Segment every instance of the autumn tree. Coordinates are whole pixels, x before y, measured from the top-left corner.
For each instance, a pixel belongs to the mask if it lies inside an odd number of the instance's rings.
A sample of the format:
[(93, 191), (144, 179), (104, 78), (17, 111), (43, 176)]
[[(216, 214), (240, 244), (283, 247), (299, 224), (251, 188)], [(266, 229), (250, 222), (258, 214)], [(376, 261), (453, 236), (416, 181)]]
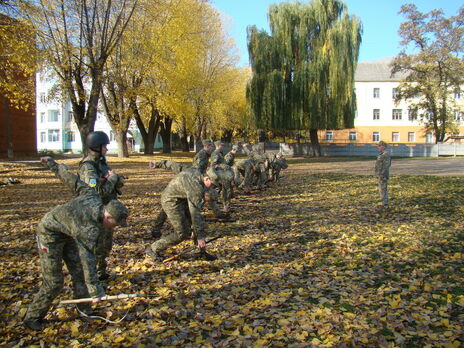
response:
[(404, 100), (408, 101), (411, 110), (415, 110), (417, 115), (424, 124), (426, 132), (434, 132), (436, 143), (444, 140), (447, 133), (456, 130), (454, 115), (459, 108), (455, 101), (454, 94), (460, 92), (464, 82), (464, 7), (460, 8), (457, 15), (445, 18), (442, 10), (436, 10), (426, 13), (421, 13), (413, 3), (401, 7), (400, 13), (408, 19), (400, 25), (399, 34), (402, 39), (401, 43), (402, 49), (392, 63), (392, 74), (399, 72), (407, 75), (398, 87), (397, 101)]
[(40, 2), (29, 0), (15, 0), (21, 11), (18, 15), (26, 20), (34, 28), (40, 49), (44, 53), (47, 64), (58, 78), (58, 82), (63, 98), (69, 98), (72, 106), (75, 121), (79, 129), (84, 151), (86, 150), (85, 141), (87, 134), (93, 130), (97, 114), (102, 85), (102, 80), (105, 63), (116, 47), (126, 27), (137, 4), (137, 0), (96, 1), (74, 0), (45, 0)]
[(355, 111), (354, 78), (361, 38), (361, 25), (358, 19), (349, 15), (345, 4), (339, 0), (322, 0), (305, 3), (301, 2), (290, 2), (271, 5), (268, 14), (270, 29), (270, 34), (253, 26), (248, 28), (248, 47), (253, 76), (248, 88), (248, 98), (259, 128), (271, 130), (282, 129), (309, 129), (312, 144), (316, 155), (321, 154), (317, 136), (317, 129), (338, 129), (353, 126)]

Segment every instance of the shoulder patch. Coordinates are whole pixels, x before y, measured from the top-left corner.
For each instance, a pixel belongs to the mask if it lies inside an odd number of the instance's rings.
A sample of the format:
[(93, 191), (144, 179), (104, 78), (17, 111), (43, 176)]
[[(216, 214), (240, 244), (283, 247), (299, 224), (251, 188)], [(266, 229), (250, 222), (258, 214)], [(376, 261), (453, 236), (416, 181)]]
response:
[(97, 184), (97, 179), (93, 178), (92, 177), (89, 181), (89, 186), (91, 187), (95, 187)]

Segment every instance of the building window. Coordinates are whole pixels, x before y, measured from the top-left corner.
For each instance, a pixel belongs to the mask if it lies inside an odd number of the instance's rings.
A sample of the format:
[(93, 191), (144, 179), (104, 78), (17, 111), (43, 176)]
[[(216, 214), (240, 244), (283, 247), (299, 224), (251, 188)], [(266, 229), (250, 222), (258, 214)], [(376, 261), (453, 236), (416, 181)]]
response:
[(460, 91), (456, 91), (454, 94), (454, 98), (457, 99), (461, 99), (461, 92)]
[(392, 91), (392, 98), (395, 99), (399, 97), (399, 92), (397, 88), (393, 88)]
[(40, 132), (40, 141), (41, 143), (45, 143), (46, 141), (46, 132)]
[(373, 88), (373, 97), (376, 98), (380, 98), (380, 88)]
[(46, 103), (46, 95), (43, 91), (41, 94), (40, 92), (40, 102), (42, 103)]
[(72, 122), (73, 118), (73, 113), (72, 111), (68, 111), (67, 116), (66, 122)]
[(53, 130), (48, 130), (48, 142), (58, 142), (59, 140), (59, 130), (57, 129), (51, 129)]
[(110, 137), (109, 135), (110, 142), (115, 141), (115, 135), (113, 131), (111, 129), (110, 133)]
[(380, 109), (373, 109), (373, 120), (379, 120), (380, 118)]
[(417, 120), (417, 109), (408, 109), (408, 119), (409, 121), (413, 121)]
[(462, 121), (462, 112), (458, 111), (455, 111), (455, 120), (458, 121)]
[(399, 142), (400, 140), (400, 133), (398, 132), (392, 132), (392, 142)]
[(45, 112), (41, 112), (40, 115), (40, 123), (44, 123), (45, 121)]
[(408, 142), (415, 142), (415, 132), (408, 132)]
[(67, 131), (66, 134), (66, 141), (69, 142), (74, 142), (75, 140), (75, 133), (71, 131)]
[(402, 109), (393, 109), (392, 112), (392, 120), (401, 120), (402, 118)]
[(373, 132), (372, 135), (372, 141), (375, 142), (379, 142), (380, 140), (380, 132)]
[(353, 131), (349, 132), (349, 140), (352, 141), (356, 141), (357, 139), (357, 133)]
[(426, 143), (433, 143), (433, 134), (432, 132), (428, 132), (427, 134), (426, 132)]
[(432, 112), (428, 111), (426, 111), (424, 115), (425, 119), (428, 121), (432, 118), (433, 114)]
[(331, 131), (327, 131), (326, 134), (325, 140), (328, 141), (333, 141), (333, 132)]
[(58, 110), (49, 110), (48, 113), (48, 122), (58, 122), (58, 112), (59, 114)]

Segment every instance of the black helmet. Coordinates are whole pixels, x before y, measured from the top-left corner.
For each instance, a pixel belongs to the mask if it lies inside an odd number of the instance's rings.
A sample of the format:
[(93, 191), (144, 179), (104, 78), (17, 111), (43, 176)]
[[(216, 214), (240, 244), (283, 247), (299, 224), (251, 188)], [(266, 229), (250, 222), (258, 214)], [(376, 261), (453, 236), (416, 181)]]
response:
[(89, 148), (96, 151), (100, 152), (100, 146), (109, 144), (110, 142), (108, 137), (106, 133), (102, 131), (95, 131), (89, 133), (86, 139), (86, 143), (88, 147)]

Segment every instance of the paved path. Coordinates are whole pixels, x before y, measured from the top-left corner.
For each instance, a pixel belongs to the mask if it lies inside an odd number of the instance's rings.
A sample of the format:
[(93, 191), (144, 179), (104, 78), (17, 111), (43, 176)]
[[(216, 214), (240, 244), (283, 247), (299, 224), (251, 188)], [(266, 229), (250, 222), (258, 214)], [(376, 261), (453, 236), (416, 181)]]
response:
[[(432, 158), (430, 159), (393, 159), (390, 173), (393, 175), (427, 175), (450, 176), (464, 176), (464, 159), (460, 158)], [(375, 160), (367, 161), (347, 161), (338, 158), (334, 162), (321, 162), (317, 163), (295, 164), (291, 165), (295, 170), (316, 173), (341, 172), (352, 174), (358, 174), (373, 175), (374, 171)]]

